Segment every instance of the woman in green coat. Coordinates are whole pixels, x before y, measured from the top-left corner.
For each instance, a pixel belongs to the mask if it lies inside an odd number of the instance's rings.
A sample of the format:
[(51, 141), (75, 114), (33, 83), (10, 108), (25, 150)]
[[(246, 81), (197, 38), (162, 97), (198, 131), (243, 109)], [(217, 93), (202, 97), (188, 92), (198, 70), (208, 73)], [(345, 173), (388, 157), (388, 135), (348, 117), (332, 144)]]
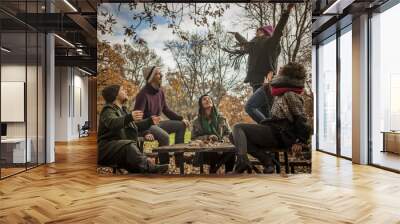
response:
[[(216, 141), (222, 141), (224, 138), (227, 139), (231, 132), (229, 125), (224, 117), (219, 113), (217, 109), (214, 105), (211, 97), (207, 95), (204, 95), (199, 98), (198, 106), (199, 104), (199, 110), (197, 118), (193, 122), (192, 137), (191, 135), (192, 140), (198, 140), (215, 142)], [(225, 154), (221, 154), (210, 152), (205, 153), (200, 153), (196, 154), (196, 160), (202, 159), (204, 163), (209, 164), (210, 166), (210, 173), (216, 173), (216, 166), (218, 162), (222, 159)], [(232, 152), (231, 159), (225, 163), (225, 172), (232, 171), (234, 164), (234, 155)]]
[[(134, 173), (138, 172), (143, 173), (165, 173), (168, 169), (168, 165), (156, 165), (141, 152), (137, 146), (137, 142), (138, 132), (143, 132), (150, 128), (151, 125), (158, 124), (160, 120), (160, 117), (156, 116), (146, 119), (142, 119), (143, 115), (142, 113), (137, 111), (129, 112), (127, 110), (123, 105), (127, 100), (127, 95), (123, 87), (116, 85), (112, 85), (107, 87), (102, 91), (102, 95), (106, 102), (100, 114), (99, 123), (98, 136), (97, 140), (98, 146), (98, 165), (116, 165), (129, 171)], [(147, 139), (152, 136), (146, 135)]]

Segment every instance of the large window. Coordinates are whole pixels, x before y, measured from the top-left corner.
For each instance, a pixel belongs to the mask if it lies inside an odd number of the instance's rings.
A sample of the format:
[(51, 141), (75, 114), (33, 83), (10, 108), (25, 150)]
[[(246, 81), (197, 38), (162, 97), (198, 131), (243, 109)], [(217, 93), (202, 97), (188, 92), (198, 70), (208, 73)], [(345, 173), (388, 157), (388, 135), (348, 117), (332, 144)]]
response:
[(393, 169), (400, 170), (400, 133), (398, 133), (400, 129), (400, 74), (399, 57), (400, 47), (398, 26), (398, 21), (400, 21), (400, 5), (397, 5), (381, 13), (374, 15), (371, 20), (371, 39), (372, 43), (371, 50), (371, 80), (370, 116), (371, 122), (372, 158), (372, 163), (378, 165)]
[(347, 158), (352, 158), (352, 26), (349, 25), (337, 33), (340, 35), (334, 35), (319, 44), (317, 55), (317, 82), (317, 111), (318, 116), (317, 121), (318, 125), (317, 136), (317, 149), (340, 156)]
[(318, 46), (318, 54), (318, 82), (317, 86), (318, 104), (318, 137), (317, 141), (318, 143), (317, 147), (318, 149), (332, 153), (336, 153), (337, 141), (336, 109), (336, 97), (337, 93), (336, 88), (336, 78), (337, 74), (336, 57), (336, 36), (333, 36)]
[(341, 156), (352, 158), (352, 38), (351, 25), (342, 31), (340, 38), (340, 103), (340, 152)]

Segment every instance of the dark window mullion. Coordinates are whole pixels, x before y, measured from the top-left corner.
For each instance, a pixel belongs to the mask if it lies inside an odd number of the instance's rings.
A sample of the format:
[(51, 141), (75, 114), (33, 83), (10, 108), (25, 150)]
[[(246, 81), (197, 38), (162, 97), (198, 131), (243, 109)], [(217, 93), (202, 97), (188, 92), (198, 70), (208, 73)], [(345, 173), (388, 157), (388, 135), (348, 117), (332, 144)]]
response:
[[(28, 74), (27, 76), (28, 70), (28, 27), (26, 23), (25, 24), (25, 79), (24, 98), (25, 98), (24, 103), (24, 109), (25, 137), (25, 170), (27, 170), (27, 151), (28, 147), (27, 136), (27, 112), (27, 80)], [(27, 0), (25, 2), (25, 21), (27, 21), (27, 4), (28, 4)]]
[[(39, 34), (40, 33), (36, 32), (36, 55), (37, 59), (36, 64), (36, 166), (40, 165), (39, 164), (39, 68)], [(36, 11), (38, 15), (39, 13), (39, 1), (37, 0), (36, 5)]]
[(319, 44), (317, 44), (316, 47), (316, 59), (315, 57), (316, 63), (315, 62), (316, 66), (316, 86), (315, 95), (316, 105), (315, 103), (316, 109), (314, 119), (316, 119), (316, 124), (315, 122), (316, 128), (316, 133), (315, 131), (316, 137), (316, 148), (318, 151), (319, 147), (319, 93), (318, 95), (319, 87)]
[(341, 97), (340, 87), (341, 81), (341, 76), (340, 51), (340, 41), (341, 31), (337, 29), (336, 36), (336, 152), (337, 156), (341, 157), (341, 107), (340, 109)]
[(367, 67), (368, 65), (367, 73), (368, 93), (367, 98), (368, 109), (367, 116), (368, 122), (367, 126), (368, 132), (367, 130), (368, 135), (367, 139), (368, 143), (367, 147), (368, 149), (368, 164), (373, 164), (373, 156), (372, 135), (372, 84), (372, 72), (371, 74), (372, 68), (371, 60), (372, 52), (372, 31), (371, 27), (372, 13), (370, 10), (368, 13), (368, 19), (367, 42), (368, 49), (367, 58)]

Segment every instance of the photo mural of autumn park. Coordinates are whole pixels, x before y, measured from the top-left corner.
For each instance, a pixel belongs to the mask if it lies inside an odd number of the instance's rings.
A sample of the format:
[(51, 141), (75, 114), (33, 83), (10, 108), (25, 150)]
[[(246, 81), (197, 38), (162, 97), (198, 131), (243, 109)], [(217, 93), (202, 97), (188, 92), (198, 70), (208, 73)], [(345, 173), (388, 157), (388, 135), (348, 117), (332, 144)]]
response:
[[(106, 86), (112, 84), (122, 84), (128, 92), (129, 98), (129, 106), (133, 106), (136, 94), (145, 83), (141, 69), (147, 66), (156, 65), (162, 67), (163, 79), (163, 87), (166, 94), (166, 99), (171, 109), (178, 112), (190, 121), (194, 119), (198, 110), (197, 106), (199, 97), (204, 94), (209, 94), (214, 100), (220, 111), (227, 119), (230, 125), (240, 122), (253, 122), (244, 110), (244, 106), (252, 92), (251, 87), (244, 82), (247, 66), (247, 55), (239, 53), (234, 50), (238, 44), (231, 32), (238, 32), (249, 41), (255, 36), (256, 29), (265, 25), (276, 25), (286, 4), (274, 4), (258, 2), (257, 3), (104, 3), (99, 5), (98, 12), (98, 113), (104, 104), (101, 94), (102, 89)], [(278, 68), (286, 63), (294, 61), (299, 62), (305, 66), (309, 74), (304, 95), (306, 111), (310, 119), (313, 119), (313, 104), (311, 88), (311, 3), (300, 3), (295, 5), (291, 13), (281, 41), (281, 53), (278, 60)]]

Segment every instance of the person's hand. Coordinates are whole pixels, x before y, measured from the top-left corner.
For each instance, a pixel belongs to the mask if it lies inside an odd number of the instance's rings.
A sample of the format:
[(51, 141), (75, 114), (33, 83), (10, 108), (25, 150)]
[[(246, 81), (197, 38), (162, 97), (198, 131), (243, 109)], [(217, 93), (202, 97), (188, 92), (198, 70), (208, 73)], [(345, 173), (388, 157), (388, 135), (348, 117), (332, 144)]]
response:
[(231, 141), (229, 137), (230, 136), (225, 136), (222, 138), (222, 142), (227, 143), (231, 143)]
[(302, 148), (302, 145), (300, 144), (293, 144), (291, 148), (294, 154), (295, 153), (296, 154), (301, 152)]
[(186, 125), (184, 126), (189, 127), (190, 126), (190, 122), (188, 120), (184, 119), (181, 121)]
[(287, 10), (289, 11), (293, 8), (295, 4), (293, 3), (289, 3), (291, 4), (288, 4)]
[(134, 111), (132, 112), (132, 116), (134, 120), (135, 121), (139, 121), (143, 119), (143, 112), (139, 110)]
[(153, 135), (154, 134), (149, 133), (145, 135), (144, 138), (146, 141), (154, 141), (155, 139)]
[(161, 119), (160, 116), (156, 116), (155, 115), (151, 116), (151, 118), (153, 122), (154, 125), (158, 125), (159, 124)]
[(215, 135), (210, 135), (209, 138), (210, 141), (218, 141), (218, 137)]

